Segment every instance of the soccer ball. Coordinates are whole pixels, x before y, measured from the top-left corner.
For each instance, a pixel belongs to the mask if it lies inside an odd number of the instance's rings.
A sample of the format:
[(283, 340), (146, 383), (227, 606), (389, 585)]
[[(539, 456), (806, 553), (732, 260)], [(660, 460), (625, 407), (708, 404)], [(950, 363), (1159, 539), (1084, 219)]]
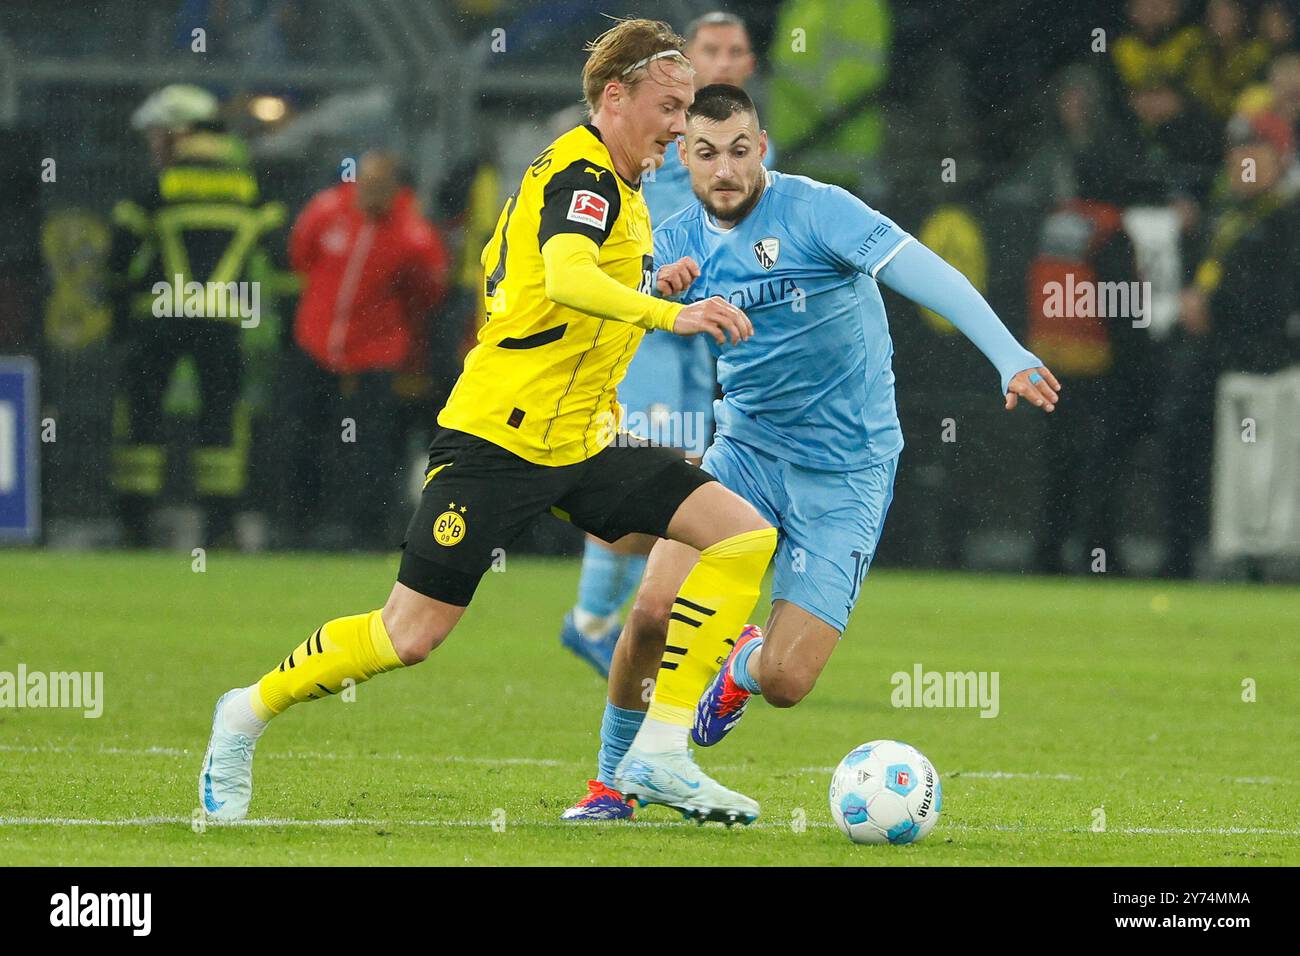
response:
[(942, 797), (939, 775), (927, 758), (910, 745), (891, 740), (876, 740), (857, 747), (844, 757), (833, 774), (829, 791), (829, 803), (832, 816), (841, 831), (853, 842), (863, 844), (904, 844), (921, 840), (933, 829), (939, 817)]

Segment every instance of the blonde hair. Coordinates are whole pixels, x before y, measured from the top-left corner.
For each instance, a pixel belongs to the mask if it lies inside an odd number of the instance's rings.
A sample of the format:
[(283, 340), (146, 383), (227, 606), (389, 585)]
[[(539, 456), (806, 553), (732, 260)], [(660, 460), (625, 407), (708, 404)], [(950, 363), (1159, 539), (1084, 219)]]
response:
[(589, 55), (582, 74), (584, 96), (589, 114), (594, 114), (598, 109), (605, 86), (612, 81), (620, 81), (631, 89), (647, 76), (652, 64), (661, 60), (675, 63), (690, 70), (690, 64), (684, 53), (685, 41), (666, 22), (646, 19), (623, 19), (617, 21), (615, 26), (588, 43), (585, 48)]

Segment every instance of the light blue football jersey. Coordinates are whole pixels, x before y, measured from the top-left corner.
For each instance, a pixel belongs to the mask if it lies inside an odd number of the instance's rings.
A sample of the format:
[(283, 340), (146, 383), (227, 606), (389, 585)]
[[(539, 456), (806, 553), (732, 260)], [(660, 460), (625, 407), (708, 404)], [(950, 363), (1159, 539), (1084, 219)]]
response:
[(894, 392), (893, 349), (876, 275), (913, 237), (842, 188), (769, 170), (765, 191), (747, 217), (729, 231), (717, 226), (698, 201), (661, 224), (654, 232), (656, 265), (664, 265), (690, 255), (700, 266), (700, 276), (680, 299), (689, 304), (718, 294), (743, 310), (754, 323), (754, 335), (744, 343), (719, 347), (710, 339), (724, 396), (714, 407), (719, 433), (806, 468), (835, 471), (863, 468), (897, 456), (903, 445)]

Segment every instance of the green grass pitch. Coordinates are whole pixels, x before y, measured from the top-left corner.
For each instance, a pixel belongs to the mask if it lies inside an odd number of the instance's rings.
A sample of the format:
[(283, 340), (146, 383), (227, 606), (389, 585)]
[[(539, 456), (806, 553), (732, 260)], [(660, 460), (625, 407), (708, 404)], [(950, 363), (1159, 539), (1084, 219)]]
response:
[[(1290, 589), (874, 571), (849, 630), (810, 699), (786, 712), (757, 701), (725, 744), (696, 754), (704, 767), (761, 802), (763, 817), (753, 828), (696, 827), (664, 808), (642, 809), (635, 824), (563, 825), (557, 818), (592, 774), (604, 683), (558, 645), (557, 626), (576, 588), (576, 561), (510, 558), (505, 573), (489, 573), (457, 633), (424, 664), (359, 686), (352, 704), (336, 698), (298, 706), (276, 721), (258, 746), (251, 820), (238, 826), (193, 827), (197, 776), (215, 698), (233, 685), (251, 682), (330, 617), (380, 606), (395, 572), (395, 559), (375, 557), (249, 557), (212, 551), (204, 573), (194, 573), (188, 554), (0, 553), (0, 671), (103, 671), (105, 704), (98, 720), (68, 710), (0, 708), (0, 860), (7, 864), (142, 865), (242, 864), (804, 864), (841, 865), (1130, 864), (1299, 864), (1300, 592)], [(943, 818), (928, 839), (911, 847), (856, 847), (834, 830), (825, 799), (831, 769), (852, 746), (877, 737), (907, 740), (929, 755), (944, 780)], [(973, 709), (895, 709), (889, 676), (919, 663), (927, 670), (999, 672), (999, 714), (989, 720)], [(1258, 699), (1242, 700), (1248, 678)]]

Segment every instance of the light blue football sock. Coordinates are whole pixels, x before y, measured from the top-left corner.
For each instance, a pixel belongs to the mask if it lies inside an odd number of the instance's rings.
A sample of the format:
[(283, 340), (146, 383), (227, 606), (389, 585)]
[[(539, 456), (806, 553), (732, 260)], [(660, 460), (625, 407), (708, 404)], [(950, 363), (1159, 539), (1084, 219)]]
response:
[(748, 661), (753, 652), (762, 646), (764, 640), (760, 638), (748, 642), (742, 646), (735, 656), (732, 662), (732, 679), (738, 686), (752, 694), (761, 694), (761, 689), (757, 680), (750, 675), (748, 667)]
[(638, 588), (648, 561), (648, 555), (623, 555), (621, 563), (622, 577), (618, 586), (618, 608), (622, 607)]
[(614, 771), (631, 745), (646, 715), (645, 711), (634, 710), (617, 707), (607, 700), (600, 732), (601, 744), (598, 759), (598, 780), (607, 786), (614, 787)]
[(585, 545), (578, 591), (577, 608), (596, 618), (607, 618), (619, 611), (637, 586), (646, 565), (646, 557), (638, 555), (620, 555), (588, 538)]

